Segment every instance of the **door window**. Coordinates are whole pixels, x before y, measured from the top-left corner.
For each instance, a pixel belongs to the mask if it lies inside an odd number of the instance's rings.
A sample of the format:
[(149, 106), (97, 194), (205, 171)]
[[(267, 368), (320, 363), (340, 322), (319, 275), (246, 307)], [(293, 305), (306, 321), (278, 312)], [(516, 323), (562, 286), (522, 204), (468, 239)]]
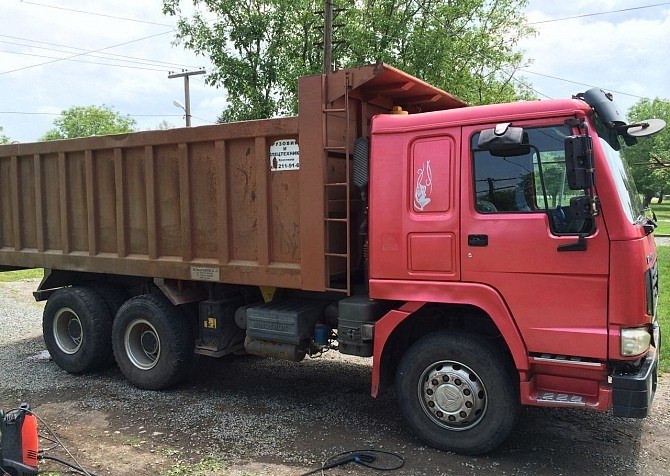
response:
[(548, 127), (526, 128), (524, 132), (531, 147), (528, 154), (509, 157), (492, 156), (488, 151), (477, 150), (479, 133), (474, 135), (471, 142), (475, 185), (475, 209), (481, 214), (508, 213), (546, 213), (549, 217), (550, 228), (554, 234), (580, 234), (593, 232), (593, 218), (572, 219), (568, 212), (571, 197), (584, 195), (584, 190), (569, 190), (565, 164), (564, 139), (572, 133), (567, 126), (548, 126)]

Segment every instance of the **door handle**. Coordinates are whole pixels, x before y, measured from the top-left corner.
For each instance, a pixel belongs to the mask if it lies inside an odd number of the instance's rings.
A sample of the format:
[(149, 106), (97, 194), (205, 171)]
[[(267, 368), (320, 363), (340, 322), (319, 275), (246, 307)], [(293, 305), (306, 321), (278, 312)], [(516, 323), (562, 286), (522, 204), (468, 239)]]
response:
[(474, 234), (472, 235), (468, 235), (468, 244), (469, 246), (478, 247), (484, 247), (488, 246), (488, 235), (484, 234)]

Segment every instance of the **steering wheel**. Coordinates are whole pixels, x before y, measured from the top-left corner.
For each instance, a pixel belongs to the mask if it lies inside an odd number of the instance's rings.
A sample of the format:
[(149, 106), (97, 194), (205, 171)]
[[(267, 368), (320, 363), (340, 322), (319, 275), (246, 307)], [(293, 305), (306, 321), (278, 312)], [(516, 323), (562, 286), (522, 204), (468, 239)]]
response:
[(478, 200), (476, 204), (476, 208), (478, 212), (485, 213), (490, 213), (497, 212), (497, 209), (494, 204), (488, 201), (480, 200)]

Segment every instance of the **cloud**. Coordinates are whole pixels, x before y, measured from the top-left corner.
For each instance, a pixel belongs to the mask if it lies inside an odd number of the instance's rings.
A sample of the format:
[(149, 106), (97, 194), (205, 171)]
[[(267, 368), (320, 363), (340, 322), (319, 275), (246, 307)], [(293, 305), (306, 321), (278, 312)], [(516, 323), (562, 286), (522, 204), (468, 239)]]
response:
[[(75, 0), (58, 3), (52, 0), (34, 0), (35, 3), (4, 1), (0, 18), (0, 50), (15, 52), (0, 52), (0, 78), (3, 88), (3, 98), (0, 108), (0, 124), (11, 138), (25, 142), (38, 139), (50, 126), (55, 116), (5, 114), (12, 111), (31, 112), (60, 111), (72, 106), (108, 104), (123, 114), (156, 115), (150, 118), (137, 117), (139, 127), (156, 127), (163, 117), (172, 122), (177, 122), (170, 115), (180, 114), (172, 105), (172, 100), (183, 96), (183, 81), (167, 79), (169, 70), (188, 69), (211, 65), (191, 52), (173, 45), (173, 27), (109, 18), (102, 15), (120, 16), (143, 21), (174, 25), (176, 20), (161, 14), (161, 2), (138, 2), (134, 0), (120, 0), (110, 3)], [(103, 50), (95, 54), (106, 58), (97, 58), (92, 55), (81, 55), (70, 59), (78, 61), (58, 61), (26, 55), (61, 57), (73, 56), (81, 50), (74, 49)], [(221, 96), (221, 91), (193, 83), (193, 92), (197, 91), (198, 99)], [(44, 5), (61, 5), (71, 10), (94, 11), (100, 15), (89, 15), (63, 9), (50, 8)], [(13, 70), (48, 62), (42, 65), (7, 73)], [(139, 60), (114, 55), (133, 56)], [(71, 46), (76, 48), (63, 48), (55, 45)], [(131, 41), (155, 35), (140, 41)]]
[[(619, 93), (624, 93), (646, 97), (670, 97), (670, 63), (659, 58), (659, 52), (670, 52), (670, 7), (640, 10), (547, 23), (537, 24), (538, 36), (534, 38), (525, 40), (521, 46), (526, 52), (526, 56), (534, 59), (534, 64), (527, 70), (593, 85), (620, 92), (614, 96), (624, 111), (640, 99)], [(577, 3), (582, 6), (568, 12), (556, 8), (554, 3), (544, 2), (534, 2), (528, 12), (529, 22), (535, 22), (595, 11), (591, 2)], [(527, 78), (531, 80), (536, 89), (552, 97), (567, 97), (588, 87), (543, 77), (528, 73)], [(630, 2), (611, 1), (598, 3), (597, 11), (635, 7)]]
[[(176, 25), (176, 19), (162, 15), (160, 1), (119, 0), (112, 2), (29, 0), (39, 3), (163, 24), (155, 25), (80, 13), (22, 2), (4, 0), (0, 17), (0, 50), (60, 57), (75, 54), (41, 49), (36, 46), (60, 49), (37, 41), (89, 49), (100, 49), (153, 35), (159, 35), (99, 52), (137, 57), (163, 62), (147, 64), (131, 63), (131, 58), (94, 58), (88, 55), (72, 58), (86, 62), (60, 61), (5, 74), (1, 73), (51, 60), (0, 51), (0, 78), (3, 93), (0, 105), (0, 125), (10, 137), (24, 142), (37, 139), (51, 126), (54, 115), (12, 115), (5, 112), (58, 112), (68, 107), (107, 104), (124, 114), (134, 114), (140, 128), (154, 128), (164, 119), (171, 123), (182, 124), (181, 112), (171, 104), (174, 99), (184, 102), (183, 79), (167, 79), (168, 70), (212, 68), (207, 60), (179, 46), (174, 46), (170, 25)], [(670, 98), (670, 64), (664, 57), (670, 49), (670, 7), (658, 7), (537, 25), (538, 36), (524, 41), (522, 47), (534, 62), (527, 70), (642, 96)], [(531, 22), (601, 11), (635, 7), (645, 3), (617, 0), (594, 2), (573, 2), (567, 10), (564, 3), (534, 0), (526, 11)], [(193, 79), (191, 83), (192, 115), (214, 122), (225, 106), (225, 92)], [(521, 72), (540, 91), (552, 97), (567, 97), (588, 87)], [(614, 94), (624, 110), (637, 101), (636, 97)], [(126, 67), (89, 64), (84, 62), (118, 63)], [(194, 8), (186, 0), (182, 5), (190, 13)]]

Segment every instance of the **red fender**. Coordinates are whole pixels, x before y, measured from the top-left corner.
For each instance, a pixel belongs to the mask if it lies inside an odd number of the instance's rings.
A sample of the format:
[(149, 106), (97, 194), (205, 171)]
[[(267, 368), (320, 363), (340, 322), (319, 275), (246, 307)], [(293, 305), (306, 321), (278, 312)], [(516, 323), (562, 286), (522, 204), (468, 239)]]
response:
[(471, 305), (480, 308), (490, 316), (499, 330), (511, 352), (517, 371), (527, 371), (529, 366), (526, 346), (509, 310), (499, 293), (494, 289), (483, 284), (452, 282), (434, 282), (370, 280), (370, 296), (375, 299), (395, 300), (406, 301), (407, 295), (417, 299), (406, 303), (398, 309), (390, 311), (375, 324), (372, 380), (371, 387), (371, 395), (376, 398), (379, 393), (381, 358), (387, 341), (399, 324), (427, 303), (441, 303)]

